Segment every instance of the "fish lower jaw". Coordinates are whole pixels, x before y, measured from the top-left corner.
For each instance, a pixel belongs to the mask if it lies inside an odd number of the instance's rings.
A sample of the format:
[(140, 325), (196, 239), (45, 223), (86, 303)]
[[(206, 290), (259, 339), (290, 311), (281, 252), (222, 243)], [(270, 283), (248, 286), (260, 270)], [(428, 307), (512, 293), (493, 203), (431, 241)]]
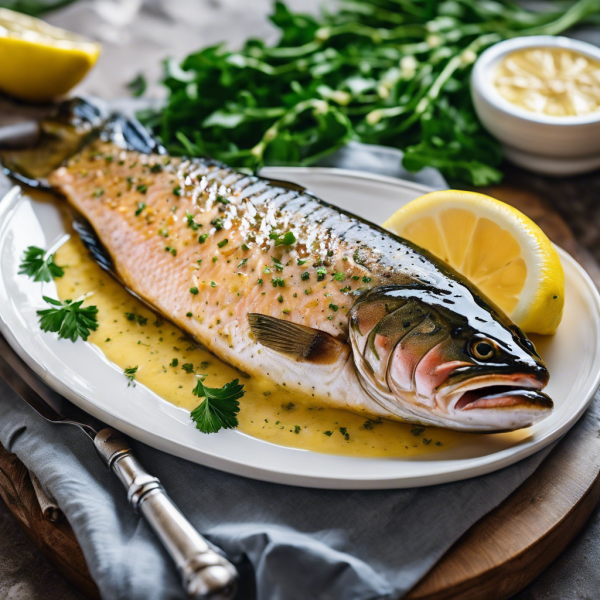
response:
[(483, 385), (479, 384), (469, 385), (454, 390), (444, 398), (440, 399), (440, 404), (445, 404), (449, 419), (456, 423), (455, 428), (485, 431), (503, 431), (521, 429), (532, 425), (550, 415), (554, 404), (547, 395), (540, 391), (544, 384), (532, 378), (522, 378), (514, 381), (490, 381)]

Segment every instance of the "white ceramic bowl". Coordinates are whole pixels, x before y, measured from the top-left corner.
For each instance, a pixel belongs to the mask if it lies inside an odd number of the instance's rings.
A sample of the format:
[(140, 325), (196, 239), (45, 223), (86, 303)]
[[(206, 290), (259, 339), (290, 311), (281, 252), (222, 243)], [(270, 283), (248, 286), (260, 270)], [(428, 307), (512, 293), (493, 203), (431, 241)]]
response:
[(600, 110), (587, 115), (558, 117), (531, 112), (512, 103), (501, 96), (493, 82), (494, 71), (506, 55), (518, 50), (534, 47), (555, 47), (569, 49), (583, 54), (600, 62), (600, 48), (587, 43), (563, 37), (547, 36), (532, 36), (515, 38), (501, 42), (487, 49), (476, 61), (471, 78), (471, 92), (476, 111), (485, 128), (503, 143), (506, 157), (513, 162), (531, 170), (549, 175), (562, 176), (586, 172), (600, 167)]

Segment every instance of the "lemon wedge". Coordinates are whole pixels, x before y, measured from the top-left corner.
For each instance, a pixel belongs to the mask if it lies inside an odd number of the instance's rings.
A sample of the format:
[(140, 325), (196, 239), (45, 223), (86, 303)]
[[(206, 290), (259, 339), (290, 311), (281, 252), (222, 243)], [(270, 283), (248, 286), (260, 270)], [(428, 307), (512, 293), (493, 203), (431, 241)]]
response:
[(6, 9), (0, 9), (0, 89), (13, 96), (24, 100), (38, 102), (47, 101), (64, 94), (81, 81), (97, 60), (100, 50), (99, 45), (77, 35), (52, 26), (38, 19)]
[(557, 252), (547, 237), (538, 226), (521, 212), (502, 202), (480, 193), (449, 190), (427, 194), (409, 203), (395, 213), (384, 223), (384, 227), (426, 249), (445, 261), (474, 284), (527, 333), (554, 334), (561, 320), (564, 302), (564, 272)]

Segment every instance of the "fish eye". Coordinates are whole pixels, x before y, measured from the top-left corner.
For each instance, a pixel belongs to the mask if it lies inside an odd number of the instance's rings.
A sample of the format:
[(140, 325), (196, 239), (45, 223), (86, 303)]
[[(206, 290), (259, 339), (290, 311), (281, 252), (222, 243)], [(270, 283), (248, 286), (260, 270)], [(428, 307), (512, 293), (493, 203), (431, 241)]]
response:
[(487, 360), (493, 357), (495, 353), (495, 347), (494, 343), (490, 340), (476, 340), (471, 346), (471, 353), (473, 357), (479, 360)]

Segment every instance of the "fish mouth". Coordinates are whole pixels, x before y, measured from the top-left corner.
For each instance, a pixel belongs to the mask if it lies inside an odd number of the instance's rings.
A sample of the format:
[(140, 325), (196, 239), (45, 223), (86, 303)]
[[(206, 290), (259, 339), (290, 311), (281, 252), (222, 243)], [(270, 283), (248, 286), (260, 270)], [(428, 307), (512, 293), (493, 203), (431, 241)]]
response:
[(506, 421), (506, 428), (516, 429), (530, 426), (548, 415), (553, 407), (553, 401), (544, 393), (540, 391), (545, 385), (545, 381), (541, 381), (533, 375), (513, 374), (476, 377), (468, 381), (445, 390), (437, 397), (439, 405), (444, 406), (448, 414), (460, 422), (468, 422), (474, 425), (478, 423), (486, 430), (484, 419), (490, 424), (491, 411), (496, 414), (496, 428)]

